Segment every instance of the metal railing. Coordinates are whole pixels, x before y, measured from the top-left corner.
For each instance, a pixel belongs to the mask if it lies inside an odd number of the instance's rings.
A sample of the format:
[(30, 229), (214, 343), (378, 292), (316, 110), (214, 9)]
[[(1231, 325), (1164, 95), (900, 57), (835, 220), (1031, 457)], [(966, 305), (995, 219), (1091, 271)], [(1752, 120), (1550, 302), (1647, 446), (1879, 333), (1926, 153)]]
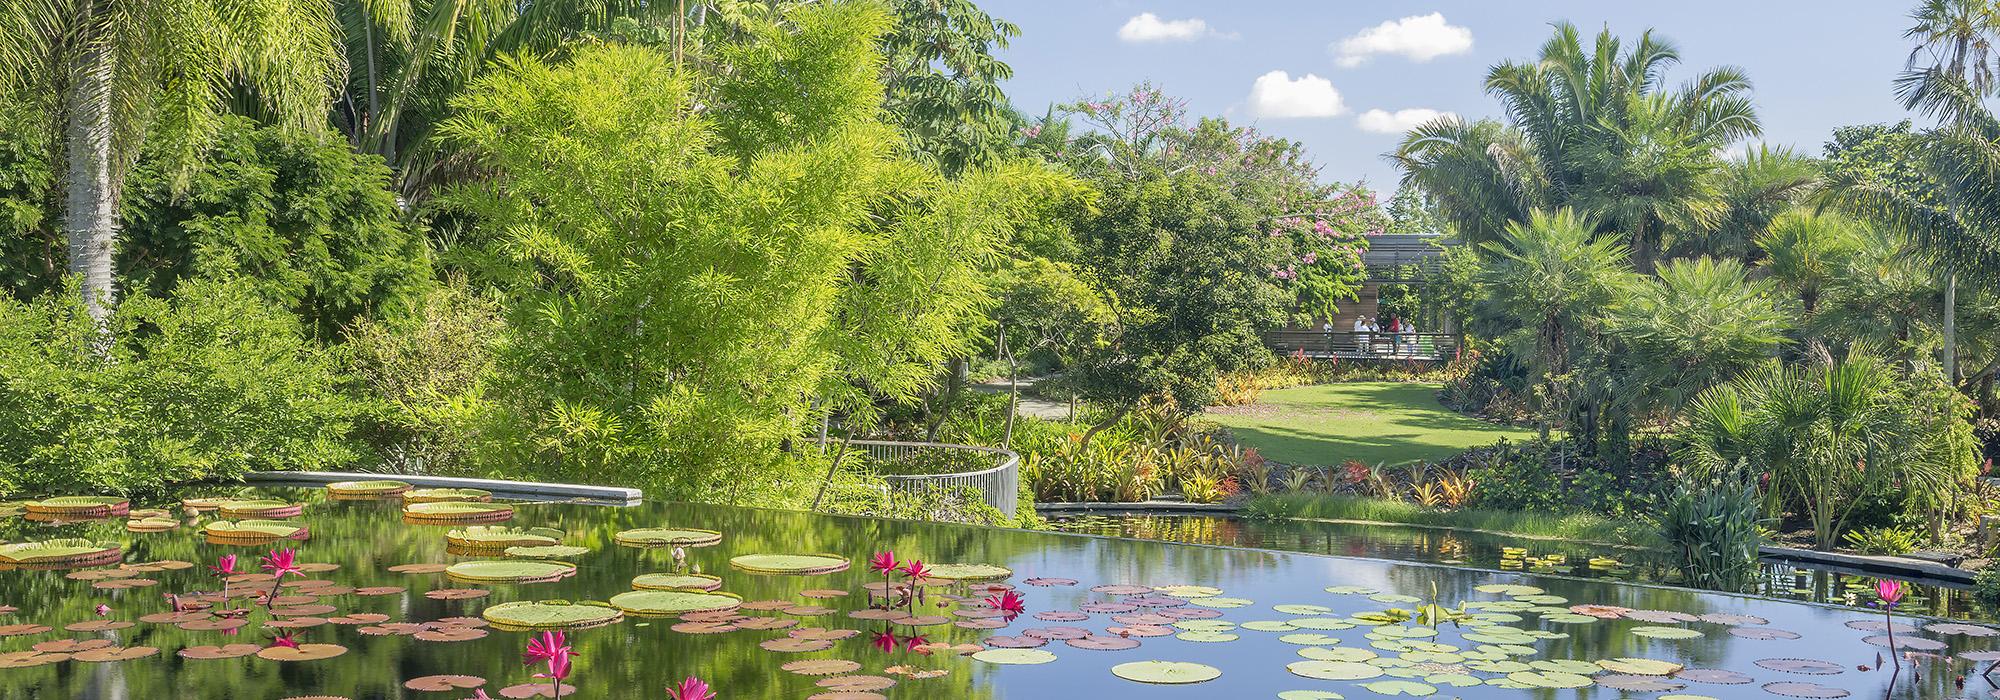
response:
[(1334, 357), (1346, 359), (1405, 359), (1440, 360), (1454, 357), (1460, 341), (1458, 334), (1442, 333), (1403, 333), (1373, 332), (1369, 333), (1309, 331), (1271, 331), (1264, 334), (1265, 344), (1281, 354), (1289, 354), (1302, 351), (1310, 357)]
[(994, 466), (970, 471), (946, 474), (882, 475), (891, 489), (908, 493), (959, 486), (968, 486), (980, 492), (983, 501), (1011, 518), (1016, 514), (1019, 495), (1019, 454), (1000, 448), (937, 443), (854, 440), (848, 443), (865, 451), (871, 459), (881, 462), (895, 461), (922, 451), (941, 450), (971, 452), (986, 456)]

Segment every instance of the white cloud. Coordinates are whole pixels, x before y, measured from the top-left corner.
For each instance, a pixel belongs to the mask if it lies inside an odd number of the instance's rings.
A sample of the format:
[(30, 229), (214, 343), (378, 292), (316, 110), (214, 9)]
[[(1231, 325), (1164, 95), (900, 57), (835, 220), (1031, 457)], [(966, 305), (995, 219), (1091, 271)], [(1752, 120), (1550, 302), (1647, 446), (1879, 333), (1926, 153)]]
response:
[(1121, 41), (1132, 43), (1161, 42), (1181, 42), (1197, 40), (1210, 33), (1207, 23), (1199, 18), (1164, 20), (1149, 11), (1130, 18), (1118, 31), (1118, 36)]
[(1391, 112), (1380, 109), (1372, 109), (1357, 115), (1357, 126), (1364, 131), (1386, 134), (1402, 134), (1419, 125), (1441, 117), (1456, 117), (1453, 113), (1424, 108), (1409, 108)]
[(1425, 62), (1440, 56), (1466, 53), (1472, 49), (1473, 35), (1467, 27), (1449, 25), (1441, 13), (1434, 12), (1381, 23), (1340, 41), (1335, 48), (1338, 66), (1351, 68), (1362, 64), (1378, 55), (1400, 55), (1417, 62)]
[(1340, 94), (1328, 80), (1309, 73), (1294, 80), (1285, 70), (1273, 70), (1256, 79), (1248, 97), (1249, 112), (1254, 116), (1269, 118), (1311, 118), (1339, 116), (1347, 111)]

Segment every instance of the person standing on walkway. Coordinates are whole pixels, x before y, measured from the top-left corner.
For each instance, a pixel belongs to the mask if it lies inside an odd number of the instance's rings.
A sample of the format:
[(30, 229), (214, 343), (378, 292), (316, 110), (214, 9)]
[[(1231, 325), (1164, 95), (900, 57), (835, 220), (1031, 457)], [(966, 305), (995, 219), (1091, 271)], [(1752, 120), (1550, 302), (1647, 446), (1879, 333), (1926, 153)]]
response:
[(1369, 331), (1371, 330), (1366, 318), (1357, 314), (1353, 324), (1353, 331), (1355, 336), (1356, 350), (1360, 352), (1371, 352)]

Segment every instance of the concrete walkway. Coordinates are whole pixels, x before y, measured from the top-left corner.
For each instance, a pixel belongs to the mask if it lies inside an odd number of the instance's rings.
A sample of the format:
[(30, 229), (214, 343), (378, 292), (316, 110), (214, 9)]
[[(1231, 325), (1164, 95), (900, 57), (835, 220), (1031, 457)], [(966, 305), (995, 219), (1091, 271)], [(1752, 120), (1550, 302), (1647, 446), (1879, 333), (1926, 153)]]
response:
[[(1029, 378), (1025, 377), (1018, 380), (1019, 397), (1017, 403), (1017, 413), (1022, 416), (1054, 421), (1063, 421), (1072, 419), (1070, 408), (1067, 403), (1054, 401), (1028, 395), (1039, 378)], [(1006, 395), (1009, 390), (1009, 383), (1004, 377), (996, 380), (971, 385), (972, 389), (979, 392)]]

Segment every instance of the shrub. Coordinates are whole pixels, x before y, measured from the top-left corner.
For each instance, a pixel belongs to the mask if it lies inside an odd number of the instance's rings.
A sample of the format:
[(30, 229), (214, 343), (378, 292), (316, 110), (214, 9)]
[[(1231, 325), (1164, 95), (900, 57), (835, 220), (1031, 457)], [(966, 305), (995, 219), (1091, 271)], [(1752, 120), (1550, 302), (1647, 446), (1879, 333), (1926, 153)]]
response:
[(494, 409), (484, 396), (483, 383), (493, 365), (492, 352), (504, 329), (497, 305), (457, 283), (445, 283), (432, 288), (410, 314), (383, 321), (362, 320), (349, 331), (344, 348), (352, 371), (374, 403), (356, 434), (380, 455), (386, 468), (403, 473), (476, 474), (476, 449), (482, 442), (481, 429)]
[(1661, 538), (1672, 551), (1674, 565), (1693, 586), (1737, 591), (1754, 579), (1758, 572), (1759, 548), (1763, 541), (1761, 509), (1762, 500), (1754, 483), (1739, 477), (1733, 480), (1682, 486), (1668, 499), (1656, 520)]
[(1842, 538), (1849, 548), (1864, 554), (1879, 555), (1900, 555), (1915, 551), (1921, 543), (1921, 534), (1907, 529), (1888, 527), (1874, 527), (1847, 531)]
[(1995, 607), (2000, 607), (2000, 567), (1990, 567), (1979, 572), (1975, 577), (1973, 592), (1976, 599), (1988, 606)]
[(183, 282), (171, 300), (136, 295), (119, 305), (104, 336), (83, 310), (74, 291), (51, 292), (27, 303), (0, 299), (0, 496), (93, 491), (152, 496), (177, 483), (237, 478), (251, 470), (340, 468), (362, 459), (365, 453), (347, 434), (365, 407), (344, 393), (337, 363), (303, 338), (295, 317), (266, 303), (245, 282), (196, 279)]

